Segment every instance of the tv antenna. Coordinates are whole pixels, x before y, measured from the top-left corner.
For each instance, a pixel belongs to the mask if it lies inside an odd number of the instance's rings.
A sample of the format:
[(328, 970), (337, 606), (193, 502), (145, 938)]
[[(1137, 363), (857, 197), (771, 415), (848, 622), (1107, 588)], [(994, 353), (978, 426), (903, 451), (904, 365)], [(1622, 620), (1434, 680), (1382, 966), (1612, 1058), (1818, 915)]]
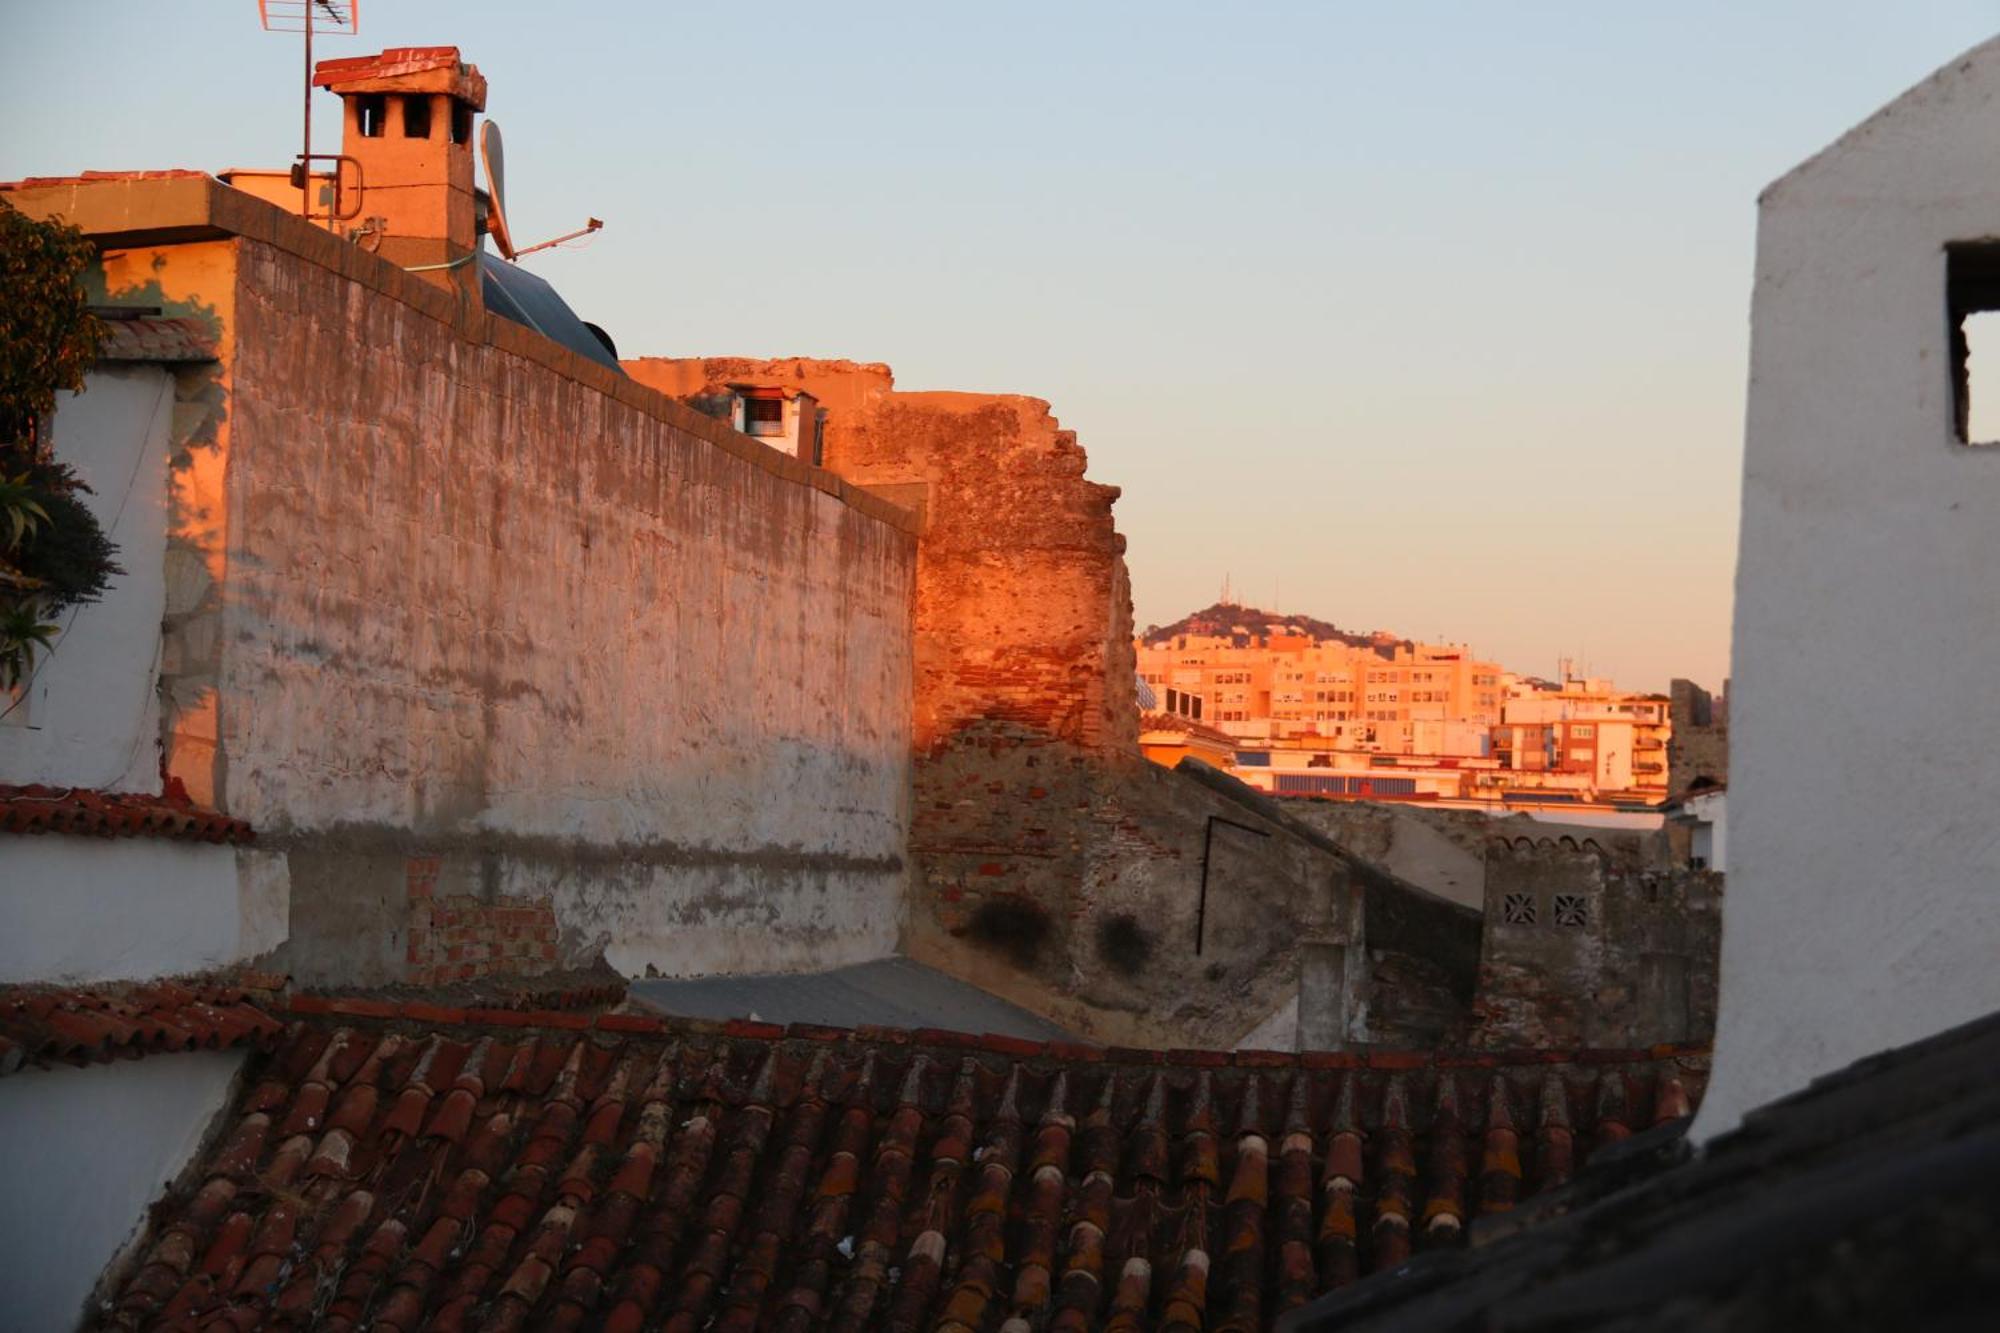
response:
[(358, 30), (358, 0), (258, 0), (261, 24), (265, 31), (303, 33), (304, 64), (302, 149), (292, 175), (301, 192), (301, 216), (309, 219), (311, 215), (311, 162), (314, 158), (311, 139), (312, 78), (314, 69), (313, 44), (315, 33), (352, 37)]

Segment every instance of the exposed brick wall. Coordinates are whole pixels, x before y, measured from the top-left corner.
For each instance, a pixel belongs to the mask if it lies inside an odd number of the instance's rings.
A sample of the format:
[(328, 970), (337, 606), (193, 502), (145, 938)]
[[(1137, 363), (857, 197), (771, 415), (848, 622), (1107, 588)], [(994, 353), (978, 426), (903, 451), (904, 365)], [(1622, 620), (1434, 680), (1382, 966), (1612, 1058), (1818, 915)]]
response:
[(497, 975), (533, 975), (556, 966), (558, 929), (553, 900), (548, 897), (487, 902), (472, 894), (437, 895), (442, 862), (438, 856), (418, 856), (406, 861), (408, 906), (406, 982), (419, 986), (439, 985)]

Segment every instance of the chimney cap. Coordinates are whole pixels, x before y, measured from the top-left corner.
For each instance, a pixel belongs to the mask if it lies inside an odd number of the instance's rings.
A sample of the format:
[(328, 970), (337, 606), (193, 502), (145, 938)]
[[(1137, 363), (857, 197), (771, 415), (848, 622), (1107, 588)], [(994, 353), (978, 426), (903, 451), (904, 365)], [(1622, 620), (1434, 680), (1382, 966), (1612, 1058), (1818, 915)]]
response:
[(487, 83), (476, 67), (463, 62), (456, 46), (390, 48), (371, 56), (328, 59), (317, 63), (311, 82), (341, 95), (386, 92), (446, 94), (472, 106), (474, 110), (485, 110)]

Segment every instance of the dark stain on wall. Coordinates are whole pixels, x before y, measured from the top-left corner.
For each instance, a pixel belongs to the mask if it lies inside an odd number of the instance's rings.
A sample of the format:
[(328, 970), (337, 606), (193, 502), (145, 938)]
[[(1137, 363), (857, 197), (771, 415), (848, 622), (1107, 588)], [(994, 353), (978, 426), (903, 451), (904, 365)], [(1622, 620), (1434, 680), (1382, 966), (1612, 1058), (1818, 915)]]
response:
[(1154, 945), (1151, 935), (1140, 926), (1136, 917), (1128, 913), (1119, 913), (1106, 918), (1100, 923), (1097, 934), (1097, 951), (1100, 958), (1114, 970), (1128, 977), (1140, 974), (1152, 956)]
[(1037, 903), (1019, 897), (992, 897), (981, 903), (971, 915), (966, 932), (974, 941), (1004, 953), (1018, 966), (1025, 968), (1033, 966), (1051, 932), (1052, 923), (1047, 912)]

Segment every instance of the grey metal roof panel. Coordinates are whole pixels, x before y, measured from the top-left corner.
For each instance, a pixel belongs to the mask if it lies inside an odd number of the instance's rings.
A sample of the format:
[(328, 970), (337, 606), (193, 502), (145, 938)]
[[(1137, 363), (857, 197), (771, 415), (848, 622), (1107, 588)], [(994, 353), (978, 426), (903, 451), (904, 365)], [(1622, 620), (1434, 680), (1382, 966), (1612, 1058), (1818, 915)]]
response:
[(479, 252), (484, 302), (490, 311), (539, 332), (575, 352), (623, 375), (616, 357), (545, 279), (487, 251)]
[(977, 1034), (990, 1033), (1032, 1040), (1070, 1039), (1071, 1035), (1055, 1024), (965, 982), (905, 958), (888, 958), (811, 974), (768, 974), (632, 981), (629, 995), (652, 1007), (674, 1015), (717, 1019), (750, 1018), (781, 1024), (801, 1022), (843, 1027), (870, 1025), (907, 1028), (933, 1028)]

